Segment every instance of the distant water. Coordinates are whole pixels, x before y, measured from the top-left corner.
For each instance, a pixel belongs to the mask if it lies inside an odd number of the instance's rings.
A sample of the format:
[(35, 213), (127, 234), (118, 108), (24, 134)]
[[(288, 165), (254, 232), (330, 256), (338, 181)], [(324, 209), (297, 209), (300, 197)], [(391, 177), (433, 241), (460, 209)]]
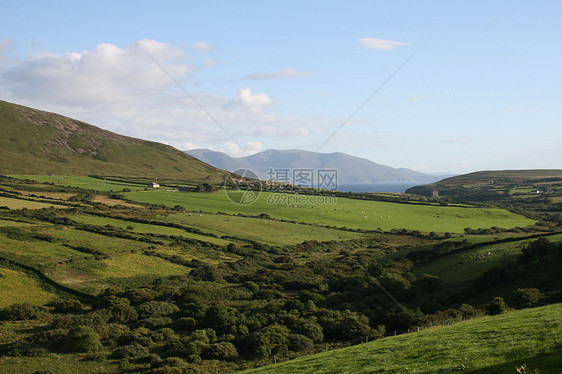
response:
[(378, 183), (376, 184), (342, 184), (338, 186), (338, 191), (345, 192), (355, 192), (359, 193), (364, 192), (398, 192), (402, 193), (409, 188), (419, 185), (424, 183)]

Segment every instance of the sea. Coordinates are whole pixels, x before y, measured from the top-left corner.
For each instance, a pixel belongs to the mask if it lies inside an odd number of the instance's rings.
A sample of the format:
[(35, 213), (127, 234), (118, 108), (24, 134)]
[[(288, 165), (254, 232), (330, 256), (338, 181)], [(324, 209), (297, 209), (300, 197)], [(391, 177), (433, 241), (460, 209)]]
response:
[(376, 184), (342, 184), (338, 186), (337, 190), (343, 192), (355, 192), (359, 193), (368, 192), (384, 192), (403, 193), (409, 188), (419, 185), (424, 183), (378, 183)]

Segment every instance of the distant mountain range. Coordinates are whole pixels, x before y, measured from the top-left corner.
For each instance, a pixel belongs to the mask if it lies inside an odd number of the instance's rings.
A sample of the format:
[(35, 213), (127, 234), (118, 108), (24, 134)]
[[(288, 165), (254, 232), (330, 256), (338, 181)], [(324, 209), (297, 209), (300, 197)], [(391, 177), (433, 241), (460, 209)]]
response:
[(404, 168), (395, 168), (375, 163), (369, 160), (338, 152), (334, 153), (318, 153), (301, 150), (268, 150), (249, 156), (234, 158), (224, 153), (205, 149), (195, 149), (184, 152), (202, 161), (223, 170), (232, 171), (243, 168), (249, 169), (257, 173), (260, 178), (266, 180), (270, 179), (270, 170), (283, 169), (338, 169), (338, 185), (394, 183), (431, 183), (443, 179), (444, 176), (430, 175)]
[(121, 176), (137, 177), (150, 179), (159, 178), (174, 180), (207, 181), (223, 182), (227, 173), (209, 165), (170, 146), (159, 143), (124, 136), (63, 116), (6, 102), (0, 100), (0, 174), (25, 174), (42, 175), (55, 174)]

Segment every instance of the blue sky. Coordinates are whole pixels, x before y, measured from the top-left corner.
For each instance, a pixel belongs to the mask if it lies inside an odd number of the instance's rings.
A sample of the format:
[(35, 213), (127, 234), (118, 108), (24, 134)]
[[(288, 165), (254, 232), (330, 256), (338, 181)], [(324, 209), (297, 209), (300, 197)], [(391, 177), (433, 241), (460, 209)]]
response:
[[(0, 1), (0, 99), (64, 114), (122, 134), (163, 142), (181, 149), (209, 148), (240, 156), (262, 150), (295, 148), (328, 152), (343, 152), (395, 167), (407, 167), (426, 172), (461, 173), (487, 169), (561, 168), (562, 152), (562, 1), (197, 1), (22, 1)], [(386, 84), (329, 142), (323, 143), (395, 70), (413, 56)], [(172, 75), (215, 119), (211, 119), (168, 75)]]

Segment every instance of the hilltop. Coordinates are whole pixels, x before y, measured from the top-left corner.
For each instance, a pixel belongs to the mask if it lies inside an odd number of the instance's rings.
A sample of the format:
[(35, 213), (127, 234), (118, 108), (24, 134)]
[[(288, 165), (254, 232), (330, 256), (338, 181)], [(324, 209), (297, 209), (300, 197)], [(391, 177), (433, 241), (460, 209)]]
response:
[(429, 196), (436, 195), (457, 200), (477, 201), (500, 200), (511, 198), (517, 198), (541, 195), (547, 195), (553, 197), (562, 195), (562, 169), (537, 169), (535, 170), (513, 170), (491, 171), (481, 171), (447, 178), (437, 182), (410, 188), (405, 193)]
[(405, 168), (396, 168), (376, 163), (366, 159), (353, 156), (341, 152), (329, 153), (322, 153), (300, 150), (268, 150), (249, 156), (234, 158), (224, 153), (205, 149), (186, 150), (185, 152), (199, 159), (220, 169), (231, 171), (242, 168), (246, 168), (254, 171), (264, 180), (270, 179), (268, 172), (272, 169), (321, 169), (326, 168), (338, 170), (338, 180), (340, 185), (359, 184), (396, 183), (427, 183), (436, 181), (441, 177), (425, 174)]
[(201, 180), (218, 181), (224, 178), (225, 173), (186, 154), (170, 146), (116, 134), (71, 118), (6, 102), (0, 100), (0, 161), (0, 174), (38, 174), (43, 175), (56, 174), (121, 176), (153, 179), (160, 178), (183, 180)]

